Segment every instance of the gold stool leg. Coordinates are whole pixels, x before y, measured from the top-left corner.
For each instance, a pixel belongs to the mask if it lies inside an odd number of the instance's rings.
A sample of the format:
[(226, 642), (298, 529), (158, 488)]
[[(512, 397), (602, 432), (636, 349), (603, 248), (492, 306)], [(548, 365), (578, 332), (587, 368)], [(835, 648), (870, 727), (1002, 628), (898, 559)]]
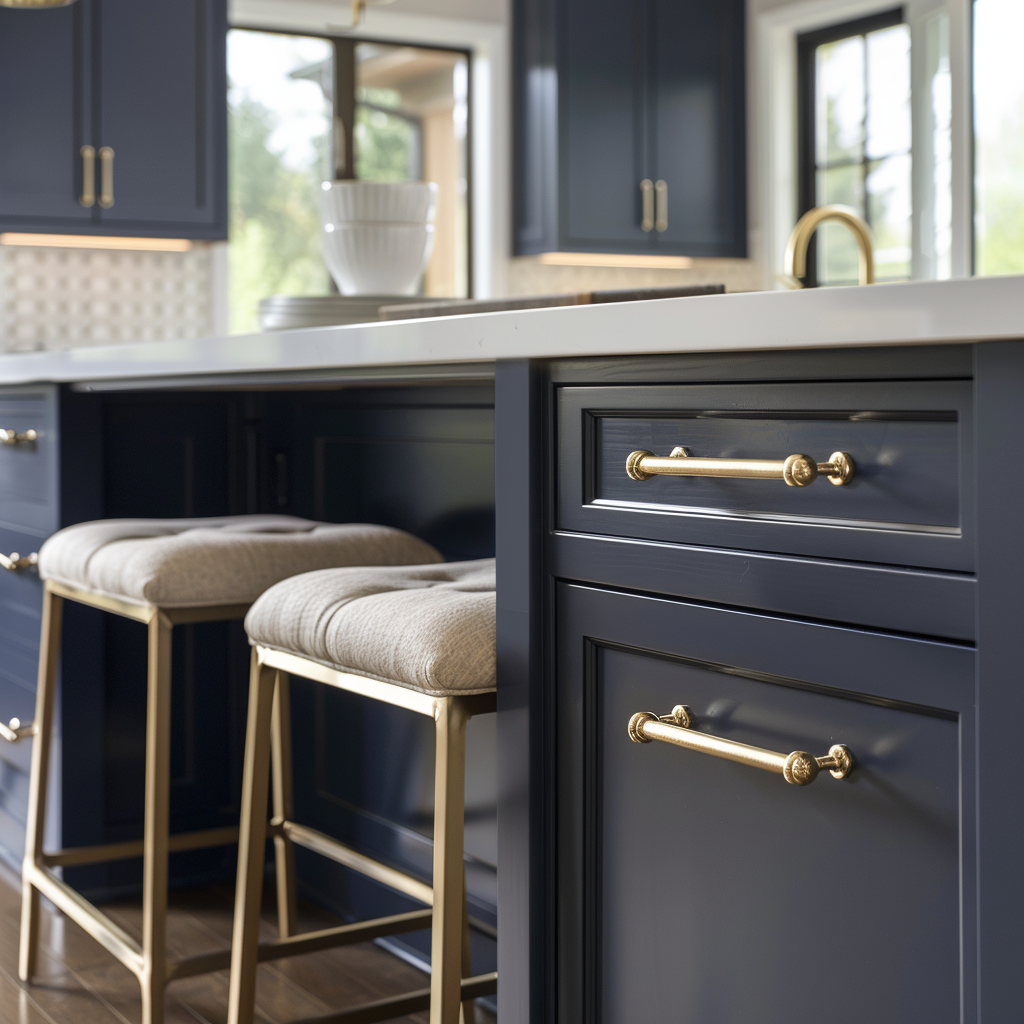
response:
[(436, 738), (433, 876), (432, 959), (429, 1024), (458, 1024), (460, 1018), (463, 930), (464, 856), (463, 852), (465, 744), (466, 715), (458, 698), (450, 698), (439, 702), (435, 714)]
[(234, 922), (233, 928), (228, 1020), (230, 1024), (252, 1024), (254, 1015), (257, 951), (264, 869), (272, 706), (275, 686), (275, 671), (260, 664), (254, 649), (252, 663), (246, 737)]
[[(293, 796), (289, 675), (277, 670), (273, 705), (271, 732), (272, 766), (273, 818), (278, 823), (292, 820), (294, 815)], [(294, 844), (288, 836), (281, 834), (274, 837), (279, 932), (281, 939), (297, 934), (297, 905), (296, 894)]]
[[(463, 863), (463, 876), (462, 899), (463, 912), (462, 925), (462, 978), (464, 979), (472, 977), (472, 970), (467, 886), (466, 882), (465, 867)], [(475, 1024), (476, 1020), (475, 1007), (475, 1000), (471, 999), (462, 1002), (462, 1024)]]
[(167, 972), (166, 935), (168, 885), (168, 862), (172, 624), (162, 611), (157, 610), (149, 621), (145, 790), (145, 811), (143, 865), (143, 975), (141, 979), (143, 1024), (164, 1024), (164, 994)]
[(31, 763), (23, 879), (23, 896), (19, 956), (19, 978), (28, 982), (36, 971), (39, 919), (39, 893), (29, 879), (30, 867), (41, 864), (43, 847), (50, 750), (61, 636), (63, 599), (55, 595), (47, 586), (44, 590), (42, 609), (40, 655), (38, 669), (37, 697), (34, 723), (36, 728)]

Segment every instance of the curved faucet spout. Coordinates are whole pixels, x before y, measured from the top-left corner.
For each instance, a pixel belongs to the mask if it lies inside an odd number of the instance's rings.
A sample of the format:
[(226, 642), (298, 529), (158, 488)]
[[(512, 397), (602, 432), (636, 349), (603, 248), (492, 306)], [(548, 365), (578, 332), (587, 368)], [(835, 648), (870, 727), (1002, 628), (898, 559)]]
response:
[(802, 280), (806, 275), (807, 251), (814, 233), (822, 223), (832, 220), (846, 225), (853, 234), (858, 247), (859, 263), (859, 285), (874, 283), (874, 239), (869, 225), (850, 207), (834, 204), (812, 208), (799, 219), (788, 240), (785, 256), (785, 277), (788, 285), (795, 288), (803, 288)]

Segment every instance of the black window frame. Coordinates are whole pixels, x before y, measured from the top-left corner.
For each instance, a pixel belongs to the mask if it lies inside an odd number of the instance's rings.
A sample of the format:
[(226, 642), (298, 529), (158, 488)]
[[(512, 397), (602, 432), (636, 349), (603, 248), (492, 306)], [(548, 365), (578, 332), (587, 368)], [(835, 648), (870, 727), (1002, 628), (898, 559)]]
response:
[[(816, 101), (816, 50), (821, 45), (899, 25), (906, 24), (905, 9), (899, 6), (876, 14), (810, 31), (797, 35), (798, 217), (817, 205)], [(803, 281), (805, 287), (818, 287), (816, 237), (811, 240), (807, 256), (807, 273)], [(866, 147), (861, 162), (865, 169), (869, 162)], [(870, 212), (865, 202), (865, 220), (870, 224)]]

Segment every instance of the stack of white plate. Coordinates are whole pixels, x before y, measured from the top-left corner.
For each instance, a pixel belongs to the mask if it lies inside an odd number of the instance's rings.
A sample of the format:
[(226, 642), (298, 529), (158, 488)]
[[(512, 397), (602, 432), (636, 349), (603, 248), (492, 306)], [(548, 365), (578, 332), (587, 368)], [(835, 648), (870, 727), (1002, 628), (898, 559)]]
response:
[(401, 296), (414, 295), (433, 248), (437, 185), (430, 182), (382, 183), (348, 180), (323, 182), (321, 194), (322, 244), (325, 262), (341, 293), (346, 296), (367, 296), (388, 293)]
[(370, 322), (380, 319), (380, 309), (414, 301), (418, 308), (422, 303), (452, 301), (443, 299), (432, 300), (418, 295), (412, 300), (400, 295), (322, 296), (294, 296), (280, 295), (261, 300), (259, 307), (260, 328), (265, 331), (275, 331)]

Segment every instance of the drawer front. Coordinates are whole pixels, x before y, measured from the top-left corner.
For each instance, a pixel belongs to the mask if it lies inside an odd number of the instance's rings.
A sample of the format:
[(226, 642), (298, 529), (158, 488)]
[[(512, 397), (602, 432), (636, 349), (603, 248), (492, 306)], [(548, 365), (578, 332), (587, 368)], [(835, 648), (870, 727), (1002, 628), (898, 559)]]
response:
[(57, 528), (56, 424), (57, 420), (55, 390), (41, 389), (0, 390), (0, 429), (22, 434), (34, 431), (37, 438), (12, 444), (0, 444), (0, 525), (23, 529), (37, 537), (46, 537)]
[[(558, 392), (558, 527), (563, 530), (675, 542), (969, 571), (973, 568), (972, 386), (968, 381), (878, 383), (705, 385), (563, 388)], [(678, 445), (697, 458), (780, 461), (800, 453), (824, 464), (834, 452), (846, 452), (855, 464), (852, 479), (835, 487), (822, 475), (809, 486), (787, 486), (784, 480), (655, 475), (645, 480), (632, 480), (626, 471), (626, 458), (637, 449), (668, 457)]]
[[(561, 1021), (621, 1024), (641, 1020), (702, 1024), (788, 1024), (795, 1020), (839, 1019), (877, 1024), (958, 1024), (973, 995), (973, 653), (970, 649), (562, 584), (559, 593), (558, 733)], [(850, 747), (856, 763), (848, 778), (837, 781), (824, 772), (809, 786), (788, 785), (781, 775), (662, 742), (634, 743), (626, 732), (632, 714), (643, 710), (666, 716), (679, 703), (690, 705), (695, 731), (783, 753), (801, 749), (823, 757), (836, 742)]]
[[(0, 719), (7, 724), (14, 717), (28, 724), (34, 717), (41, 612), (42, 584), (34, 568), (13, 572), (0, 568)], [(30, 763), (33, 740), (27, 737), (12, 744), (0, 737), (0, 857), (13, 865), (19, 865), (23, 853)], [(38, 549), (39, 539), (21, 532), (0, 528), (0, 549), (6, 554), (27, 554)]]

